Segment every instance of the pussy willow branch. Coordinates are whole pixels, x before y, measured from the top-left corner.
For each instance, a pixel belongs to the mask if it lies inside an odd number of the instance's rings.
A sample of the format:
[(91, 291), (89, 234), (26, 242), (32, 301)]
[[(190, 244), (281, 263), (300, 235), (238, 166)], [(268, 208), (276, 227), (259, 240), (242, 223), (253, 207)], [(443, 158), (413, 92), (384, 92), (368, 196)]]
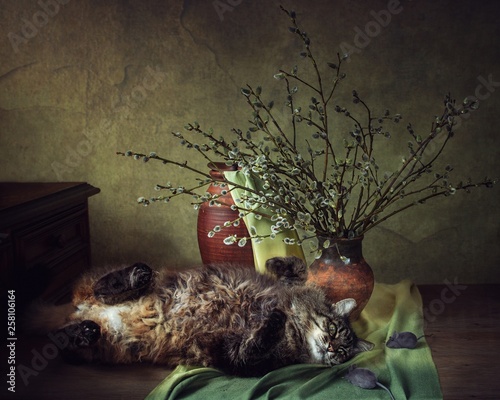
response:
[[(214, 182), (219, 183), (225, 183), (232, 186), (246, 191), (252, 193), (256, 195), (261, 195), (258, 191), (239, 184), (231, 181), (225, 178), (225, 177), (219, 180), (214, 178), (209, 174), (188, 165), (187, 162), (181, 163), (173, 160), (167, 159), (157, 155), (152, 156), (141, 153), (134, 152), (130, 152), (130, 156), (134, 157), (135, 156), (142, 158), (152, 159), (160, 161), (164, 164), (170, 164), (178, 166), (189, 170), (208, 179), (210, 183)], [(117, 152), (118, 155), (127, 156), (127, 154), (123, 152)], [(195, 193), (191, 193), (183, 192), (189, 194), (197, 194)], [(204, 184), (199, 187), (205, 186)]]
[[(251, 95), (247, 97), (247, 102), (256, 114), (256, 118), (260, 120), (262, 127), (257, 127), (264, 132), (268, 134), (269, 137), (277, 147), (281, 150), (276, 137), (269, 129), (267, 125), (260, 115), (260, 109), (263, 109), (277, 130), (281, 138), (286, 141), (288, 145), (287, 147), (291, 150), (293, 154), (297, 154), (297, 150), (290, 142), (287, 136), (279, 124), (274, 117), (270, 109), (265, 105), (260, 96), (253, 90), (251, 86), (247, 85), (251, 93)], [(251, 101), (251, 96), (255, 99), (256, 99), (258, 106)], [(288, 158), (291, 156), (282, 152), (283, 157)]]
[[(371, 160), (373, 149), (373, 143), (375, 134), (372, 130), (372, 123), (373, 119), (371, 113), (371, 111), (367, 104), (356, 94), (355, 98), (358, 100), (360, 104), (362, 104), (365, 109), (367, 113), (367, 118), (368, 124), (367, 131), (368, 129), (368, 134), (370, 141), (369, 145), (366, 144), (366, 136), (367, 135), (363, 134), (364, 145), (363, 150)], [(357, 121), (356, 121), (361, 130), (361, 124)]]
[[(404, 182), (404, 178), (397, 183), (398, 179), (402, 176), (405, 170), (409, 167), (411, 163), (415, 161), (413, 157), (408, 157), (400, 168), (396, 172), (377, 201), (375, 203), (372, 208), (370, 215), (375, 211), (379, 212), (385, 203), (387, 203), (394, 196), (390, 196), (391, 190), (393, 191), (397, 188)], [(436, 137), (433, 131), (419, 146), (418, 152), (423, 146), (427, 146), (428, 143)], [(367, 226), (369, 223), (369, 218), (366, 221)]]
[(259, 148), (252, 140), (248, 140), (243, 136), (243, 132), (241, 130), (233, 128), (231, 131), (233, 133), (238, 137), (241, 142), (245, 143), (247, 149), (252, 151), (253, 155), (257, 156), (261, 154), (261, 150)]
[[(363, 235), (367, 230), (371, 229), (395, 215), (405, 210), (415, 206), (421, 204), (430, 199), (440, 196), (445, 196), (449, 194), (449, 188), (429, 195), (412, 202), (402, 207), (397, 209), (376, 221), (371, 221), (367, 224), (363, 224), (362, 227), (363, 228), (360, 232), (360, 235)], [(477, 187), (481, 186), (490, 187), (491, 181), (487, 180), (480, 183), (473, 184), (469, 184), (455, 189), (458, 190), (467, 190), (472, 187)], [(361, 226), (361, 221), (360, 222), (360, 228)]]
[[(136, 156), (142, 158), (151, 159), (155, 159), (164, 163), (162, 164), (172, 164), (191, 171), (203, 176), (209, 179), (212, 179), (208, 173), (205, 173), (195, 168), (188, 165), (187, 161), (183, 162), (183, 163), (168, 159), (158, 156), (153, 156), (135, 152), (131, 152), (131, 157)], [(123, 152), (116, 152), (117, 155), (127, 156), (127, 154)]]
[(296, 144), (297, 144), (296, 140), (297, 136), (296, 119), (295, 114), (295, 110), (292, 93), (291, 92), (289, 79), (285, 78), (286, 85), (286, 89), (289, 97), (289, 101), (291, 114), (292, 129), (293, 135), (293, 147), (296, 148)]
[[(200, 185), (190, 189), (186, 189), (182, 192), (181, 192), (167, 196), (169, 199), (183, 194), (200, 195), (193, 190), (204, 187), (213, 182), (226, 184), (234, 188), (228, 190), (228, 193), (236, 188), (243, 190), (260, 197), (263, 194), (258, 191), (236, 183), (231, 181), (224, 177), (221, 180), (215, 179), (208, 174), (204, 173), (196, 168), (188, 167), (183, 164), (158, 156), (150, 156), (140, 153), (132, 153), (132, 156), (145, 157), (161, 161), (165, 164), (172, 164), (187, 168), (192, 171), (209, 179), (211, 182), (204, 183), (200, 183)], [(295, 211), (285, 202), (275, 203), (275, 207), (282, 208), (290, 212)], [(267, 203), (253, 198), (253, 202), (261, 207), (267, 205)], [(269, 219), (269, 215), (255, 210), (252, 213), (258, 214)], [(236, 205), (237, 209), (245, 210), (246, 209)], [(210, 199), (217, 202), (217, 197)], [(125, 155), (125, 153), (119, 152), (116, 154)]]
[[(156, 198), (160, 200), (165, 199), (169, 199), (183, 195), (189, 194), (193, 196), (198, 196), (197, 190), (207, 186), (212, 182), (208, 182), (206, 183), (199, 183), (201, 184), (195, 186), (188, 189), (185, 189), (181, 192), (172, 193), (171, 195), (159, 196)], [(164, 186), (160, 185), (156, 185), (159, 187), (163, 190), (170, 190), (171, 188)]]
[[(276, 174), (279, 174), (292, 182), (295, 186), (299, 185), (301, 179), (314, 179), (314, 175), (312, 171), (307, 168), (299, 170), (306, 176), (300, 175), (293, 175), (286, 169), (281, 168), (278, 164), (272, 164)], [(273, 133), (267, 128), (267, 124), (262, 124), (261, 130), (271, 137), (273, 138), (275, 145), (280, 149), (282, 156), (288, 156), (289, 164), (291, 163), (287, 152), (282, 149), (282, 146), (296, 154), (298, 154), (295, 148), (291, 148), (291, 143), (287, 141), (280, 143), (277, 141)], [(238, 135), (243, 142), (254, 152), (254, 155), (263, 154), (261, 150), (249, 139), (243, 136), (243, 135), (240, 131)], [(291, 211), (289, 205), (284, 201), (276, 205)], [(268, 107), (264, 106), (262, 107), (272, 120), (273, 118), (271, 111)], [(298, 211), (307, 211), (303, 206), (297, 203), (298, 204), (294, 204)], [(240, 155), (244, 160), (247, 155), (240, 151)], [(279, 187), (274, 187), (275, 192), (279, 191)], [(253, 103), (249, 100), (249, 104), (254, 108)], [(187, 143), (191, 143), (184, 138), (183, 138)], [(230, 184), (234, 184), (232, 182), (226, 181)], [(254, 91), (251, 87), (249, 91)], [(258, 99), (262, 104), (262, 99)], [(228, 161), (232, 161), (226, 157), (225, 157)], [(280, 128), (276, 121), (279, 130)]]
[(338, 64), (336, 66), (336, 76), (334, 80), (333, 79), (333, 84), (329, 94), (326, 99), (326, 102), (329, 103), (337, 87), (337, 86), (341, 79), (341, 67), (343, 62), (341, 57), (339, 53), (337, 53), (337, 60)]
[[(326, 99), (323, 87), (322, 76), (319, 70), (316, 60), (311, 51), (310, 45), (310, 41), (306, 34), (299, 27), (294, 16), (288, 11), (282, 7), (280, 8), (289, 15), (295, 29), (295, 33), (301, 38), (305, 46), (307, 57), (310, 61), (314, 69), (318, 87), (316, 90), (320, 97), (323, 108), (323, 117), (322, 121), (323, 125), (323, 130), (326, 134), (325, 149), (325, 155), (323, 171), (323, 177), (322, 182), (326, 181), (326, 179), (329, 167), (329, 152), (334, 150), (331, 146), (329, 138), (328, 119), (327, 107), (328, 103), (327, 99)], [(302, 80), (295, 75), (292, 76), (313, 89), (313, 86)], [(332, 155), (334, 158), (334, 153)]]
[[(391, 182), (383, 195), (376, 200), (377, 197), (367, 193), (367, 200), (362, 206), (359, 198), (358, 205), (353, 215), (350, 225), (351, 229), (359, 216), (365, 214), (374, 200), (376, 203), (367, 217), (367, 226), (374, 215), (382, 213), (391, 204), (399, 200), (401, 192), (423, 175), (423, 171), (427, 170), (439, 156), (442, 152), (449, 138), (449, 135), (433, 159), (426, 164), (421, 162), (421, 156), (434, 137), (432, 134), (419, 144), (418, 148), (404, 166), (394, 174)], [(370, 157), (373, 148), (373, 139), (375, 134), (370, 128), (367, 135), (370, 137), (369, 151), (366, 147), (361, 146), (366, 155)], [(371, 159), (369, 159), (370, 165), (369, 171), (378, 185), (378, 174), (373, 172), (371, 165)], [(369, 112), (368, 117), (371, 122), (373, 119), (365, 102), (355, 96), (364, 107)], [(401, 177), (402, 173), (409, 166), (409, 170), (405, 175)], [(364, 192), (360, 190), (360, 198)], [(356, 118), (349, 116), (354, 120)], [(443, 117), (442, 120), (447, 120)], [(358, 121), (355, 122), (360, 125)], [(419, 168), (416, 167), (420, 164)]]
[[(219, 203), (219, 196), (195, 193), (210, 183), (226, 184), (232, 187), (226, 193), (239, 189), (245, 191), (239, 206), (234, 206), (242, 213), (262, 214), (303, 228), (306, 232), (302, 240), (323, 235), (351, 236), (361, 234), (398, 213), (429, 199), (478, 186), (491, 186), (493, 181), (486, 179), (478, 184), (458, 185), (457, 189), (447, 183), (447, 174), (437, 175), (434, 181), (426, 184), (421, 179), (428, 174), (453, 134), (453, 118), (474, 105), (464, 101), (464, 108), (458, 109), (449, 95), (445, 97), (445, 110), (431, 127), (430, 134), (422, 140), (413, 130), (410, 123), (407, 127), (415, 142), (409, 144), (410, 154), (395, 171), (379, 179), (378, 166), (373, 155), (377, 135), (381, 135), (383, 120), (390, 119), (388, 110), (384, 117), (375, 118), (367, 104), (353, 90), (353, 101), (363, 107), (354, 115), (344, 108), (335, 105), (334, 111), (345, 114), (354, 124), (353, 142), (345, 140), (345, 151), (334, 148), (330, 134), (333, 119), (329, 118), (329, 107), (339, 85), (346, 75), (341, 70), (344, 58), (337, 54), (338, 64), (327, 63), (335, 71), (330, 82), (322, 77), (307, 34), (298, 26), (295, 12), (290, 12), (281, 7), (294, 24), (290, 31), (299, 36), (306, 49), (300, 54), (307, 58), (314, 72), (310, 80), (299, 75), (297, 66), (290, 72), (281, 71), (274, 77), (285, 80), (287, 99), (286, 106), (290, 107), (292, 134), (290, 138), (274, 116), (273, 102), (266, 104), (262, 99), (260, 86), (254, 89), (249, 84), (242, 92), (253, 112), (250, 127), (245, 135), (240, 129), (231, 129), (235, 139), (228, 142), (222, 137), (217, 138), (210, 129), (207, 133), (196, 123), (186, 125), (186, 130), (203, 138), (201, 146), (179, 133), (171, 133), (189, 148), (194, 149), (216, 168), (213, 159), (238, 165), (246, 173), (253, 173), (264, 185), (263, 190), (246, 187), (230, 181), (224, 175), (218, 180), (190, 165), (161, 157), (152, 152), (149, 156), (139, 153), (118, 153), (147, 161), (153, 159), (184, 168), (202, 177), (198, 185), (191, 188), (165, 186), (160, 188), (172, 190), (170, 198), (184, 194), (196, 196), (196, 205), (207, 201)], [(309, 155), (307, 161), (297, 149), (298, 123), (307, 124), (307, 129), (318, 130), (313, 135), (314, 140), (319, 140), (314, 149), (305, 138)], [(295, 106), (300, 98), (294, 96), (297, 91), (292, 82), (314, 94), (307, 112)], [(440, 137), (445, 137), (433, 155), (426, 155), (432, 143)], [(254, 131), (259, 139), (256, 143), (252, 138)], [(405, 204), (416, 197), (417, 201)], [(346, 159), (336, 158), (344, 154)], [(446, 129), (450, 132), (438, 134)], [(266, 208), (270, 215), (263, 213)]]
[[(289, 139), (275, 118), (270, 107), (266, 106), (260, 95), (255, 92), (252, 87), (248, 85), (248, 89), (250, 90), (250, 94), (247, 98), (247, 102), (257, 115), (263, 127), (256, 127), (268, 135), (280, 152), (284, 159), (286, 159), (289, 165), (295, 165), (290, 155), (298, 156), (300, 155), (295, 145), (291, 143)], [(276, 135), (272, 133), (260, 115), (260, 111), (262, 108), (277, 130), (284, 142), (278, 142)], [(301, 171), (310, 179), (315, 180), (315, 176), (313, 170), (302, 165)], [(258, 107), (250, 100), (252, 95), (257, 101), (259, 105)], [(252, 141), (242, 138), (246, 144)], [(285, 171), (281, 172), (286, 175)]]
[[(412, 177), (416, 176), (423, 173), (434, 164), (433, 163), (443, 151), (450, 137), (449, 135), (448, 135), (435, 156), (434, 156), (432, 160), (415, 170), (416, 165), (419, 161), (419, 158), (411, 157), (408, 160), (407, 166), (413, 164), (407, 174), (400, 178), (399, 182), (391, 183), (390, 189), (392, 189), (391, 196), (385, 196), (378, 206), (383, 211), (390, 202), (392, 202), (392, 198), (397, 198), (401, 190), (403, 190), (412, 182)], [(432, 134), (424, 140), (416, 151), (416, 154), (424, 152), (430, 142), (436, 138)]]

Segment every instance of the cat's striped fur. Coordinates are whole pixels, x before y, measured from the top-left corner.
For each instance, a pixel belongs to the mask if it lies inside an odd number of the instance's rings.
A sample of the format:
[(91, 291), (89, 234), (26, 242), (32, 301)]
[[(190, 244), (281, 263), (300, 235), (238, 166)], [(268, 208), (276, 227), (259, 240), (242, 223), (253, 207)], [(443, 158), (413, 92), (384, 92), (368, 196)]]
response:
[(67, 339), (65, 352), (71, 360), (100, 361), (111, 363), (127, 363), (145, 361), (173, 366), (179, 364), (213, 366), (236, 375), (259, 375), (276, 368), (295, 363), (317, 363), (332, 365), (344, 362), (359, 352), (371, 349), (371, 344), (356, 337), (348, 322), (348, 316), (356, 302), (350, 298), (333, 305), (327, 303), (321, 290), (305, 284), (307, 273), (303, 260), (292, 257), (268, 259), (267, 267), (275, 276), (259, 274), (249, 268), (234, 266), (209, 266), (176, 272), (165, 270), (154, 272), (144, 264), (136, 264), (130, 267), (105, 274), (90, 274), (83, 277), (74, 290), (72, 313), (66, 316), (62, 325), (49, 327)]

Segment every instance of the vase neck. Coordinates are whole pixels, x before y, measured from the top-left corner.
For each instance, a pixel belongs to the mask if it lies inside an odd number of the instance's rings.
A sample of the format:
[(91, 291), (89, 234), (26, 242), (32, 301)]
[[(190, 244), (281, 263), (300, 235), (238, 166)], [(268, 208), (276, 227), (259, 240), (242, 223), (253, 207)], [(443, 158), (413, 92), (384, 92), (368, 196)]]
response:
[(236, 164), (230, 165), (225, 164), (227, 163), (221, 162), (212, 162), (206, 165), (210, 168), (210, 169), (209, 173), (211, 177), (215, 179), (216, 180), (223, 180), (223, 172), (226, 171), (234, 171), (238, 170), (238, 166)]
[[(338, 259), (349, 259), (350, 263), (357, 263), (363, 260), (362, 245), (362, 237), (351, 239), (330, 239), (330, 243), (328, 247), (323, 250), (323, 257), (333, 258)], [(326, 239), (319, 239), (320, 247), (324, 243)]]

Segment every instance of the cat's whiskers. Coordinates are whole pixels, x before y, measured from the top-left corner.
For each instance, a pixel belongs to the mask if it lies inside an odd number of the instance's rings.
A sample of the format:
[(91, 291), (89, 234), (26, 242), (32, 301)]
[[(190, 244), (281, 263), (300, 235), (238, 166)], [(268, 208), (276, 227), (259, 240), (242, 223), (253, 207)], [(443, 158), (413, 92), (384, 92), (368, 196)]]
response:
[(311, 361), (318, 363), (323, 363), (325, 354), (326, 347), (324, 344), (324, 333), (322, 329), (317, 325), (313, 325), (313, 328), (306, 334), (306, 338), (309, 346), (309, 350), (311, 357)]

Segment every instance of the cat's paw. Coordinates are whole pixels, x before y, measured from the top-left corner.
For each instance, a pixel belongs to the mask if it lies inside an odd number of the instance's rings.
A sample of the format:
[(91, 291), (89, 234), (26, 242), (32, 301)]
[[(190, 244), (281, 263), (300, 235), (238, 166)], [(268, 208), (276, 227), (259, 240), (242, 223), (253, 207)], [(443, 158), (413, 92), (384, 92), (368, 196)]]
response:
[(259, 329), (258, 328), (252, 336), (251, 334), (251, 340), (245, 340), (238, 345), (238, 358), (239, 358), (235, 364), (237, 364), (241, 361), (247, 367), (259, 365), (267, 359), (270, 354), (282, 340), (285, 334), (285, 328), (287, 317), (285, 313), (278, 309), (273, 309), (263, 322)]
[(145, 264), (141, 263), (137, 263), (124, 269), (112, 272), (104, 276), (97, 281), (94, 286), (94, 296), (99, 300), (107, 304), (115, 304), (138, 297), (143, 294), (150, 285), (153, 277), (153, 272), (151, 268)]
[(95, 346), (101, 337), (101, 330), (99, 325), (93, 321), (89, 320), (85, 320), (81, 322), (68, 325), (56, 332), (55, 331), (54, 337), (57, 341), (59, 347), (60, 344), (62, 358), (68, 363), (77, 365), (86, 362), (90, 362), (93, 358), (93, 354), (95, 350)]
[(151, 281), (153, 275), (153, 271), (148, 265), (141, 263), (137, 263), (132, 266), (132, 270), (130, 274), (130, 284), (132, 289), (139, 289), (148, 286)]
[(86, 348), (91, 346), (97, 342), (101, 336), (100, 326), (93, 321), (89, 320), (84, 320), (84, 321), (66, 326), (65, 328), (61, 330), (65, 334), (68, 339), (68, 348), (71, 349)]
[(280, 340), (283, 336), (285, 331), (285, 326), (287, 318), (286, 314), (282, 311), (278, 309), (274, 309), (269, 315), (266, 322), (259, 332), (259, 336), (261, 340), (265, 343), (273, 343)]
[(300, 258), (293, 256), (287, 257), (276, 257), (266, 260), (266, 269), (272, 273), (275, 274), (279, 281), (288, 285), (301, 285), (306, 282), (308, 271), (305, 262)]
[(279, 309), (274, 309), (270, 315), (269, 314), (268, 323), (271, 329), (280, 329), (284, 326), (287, 319), (287, 317), (285, 313)]

